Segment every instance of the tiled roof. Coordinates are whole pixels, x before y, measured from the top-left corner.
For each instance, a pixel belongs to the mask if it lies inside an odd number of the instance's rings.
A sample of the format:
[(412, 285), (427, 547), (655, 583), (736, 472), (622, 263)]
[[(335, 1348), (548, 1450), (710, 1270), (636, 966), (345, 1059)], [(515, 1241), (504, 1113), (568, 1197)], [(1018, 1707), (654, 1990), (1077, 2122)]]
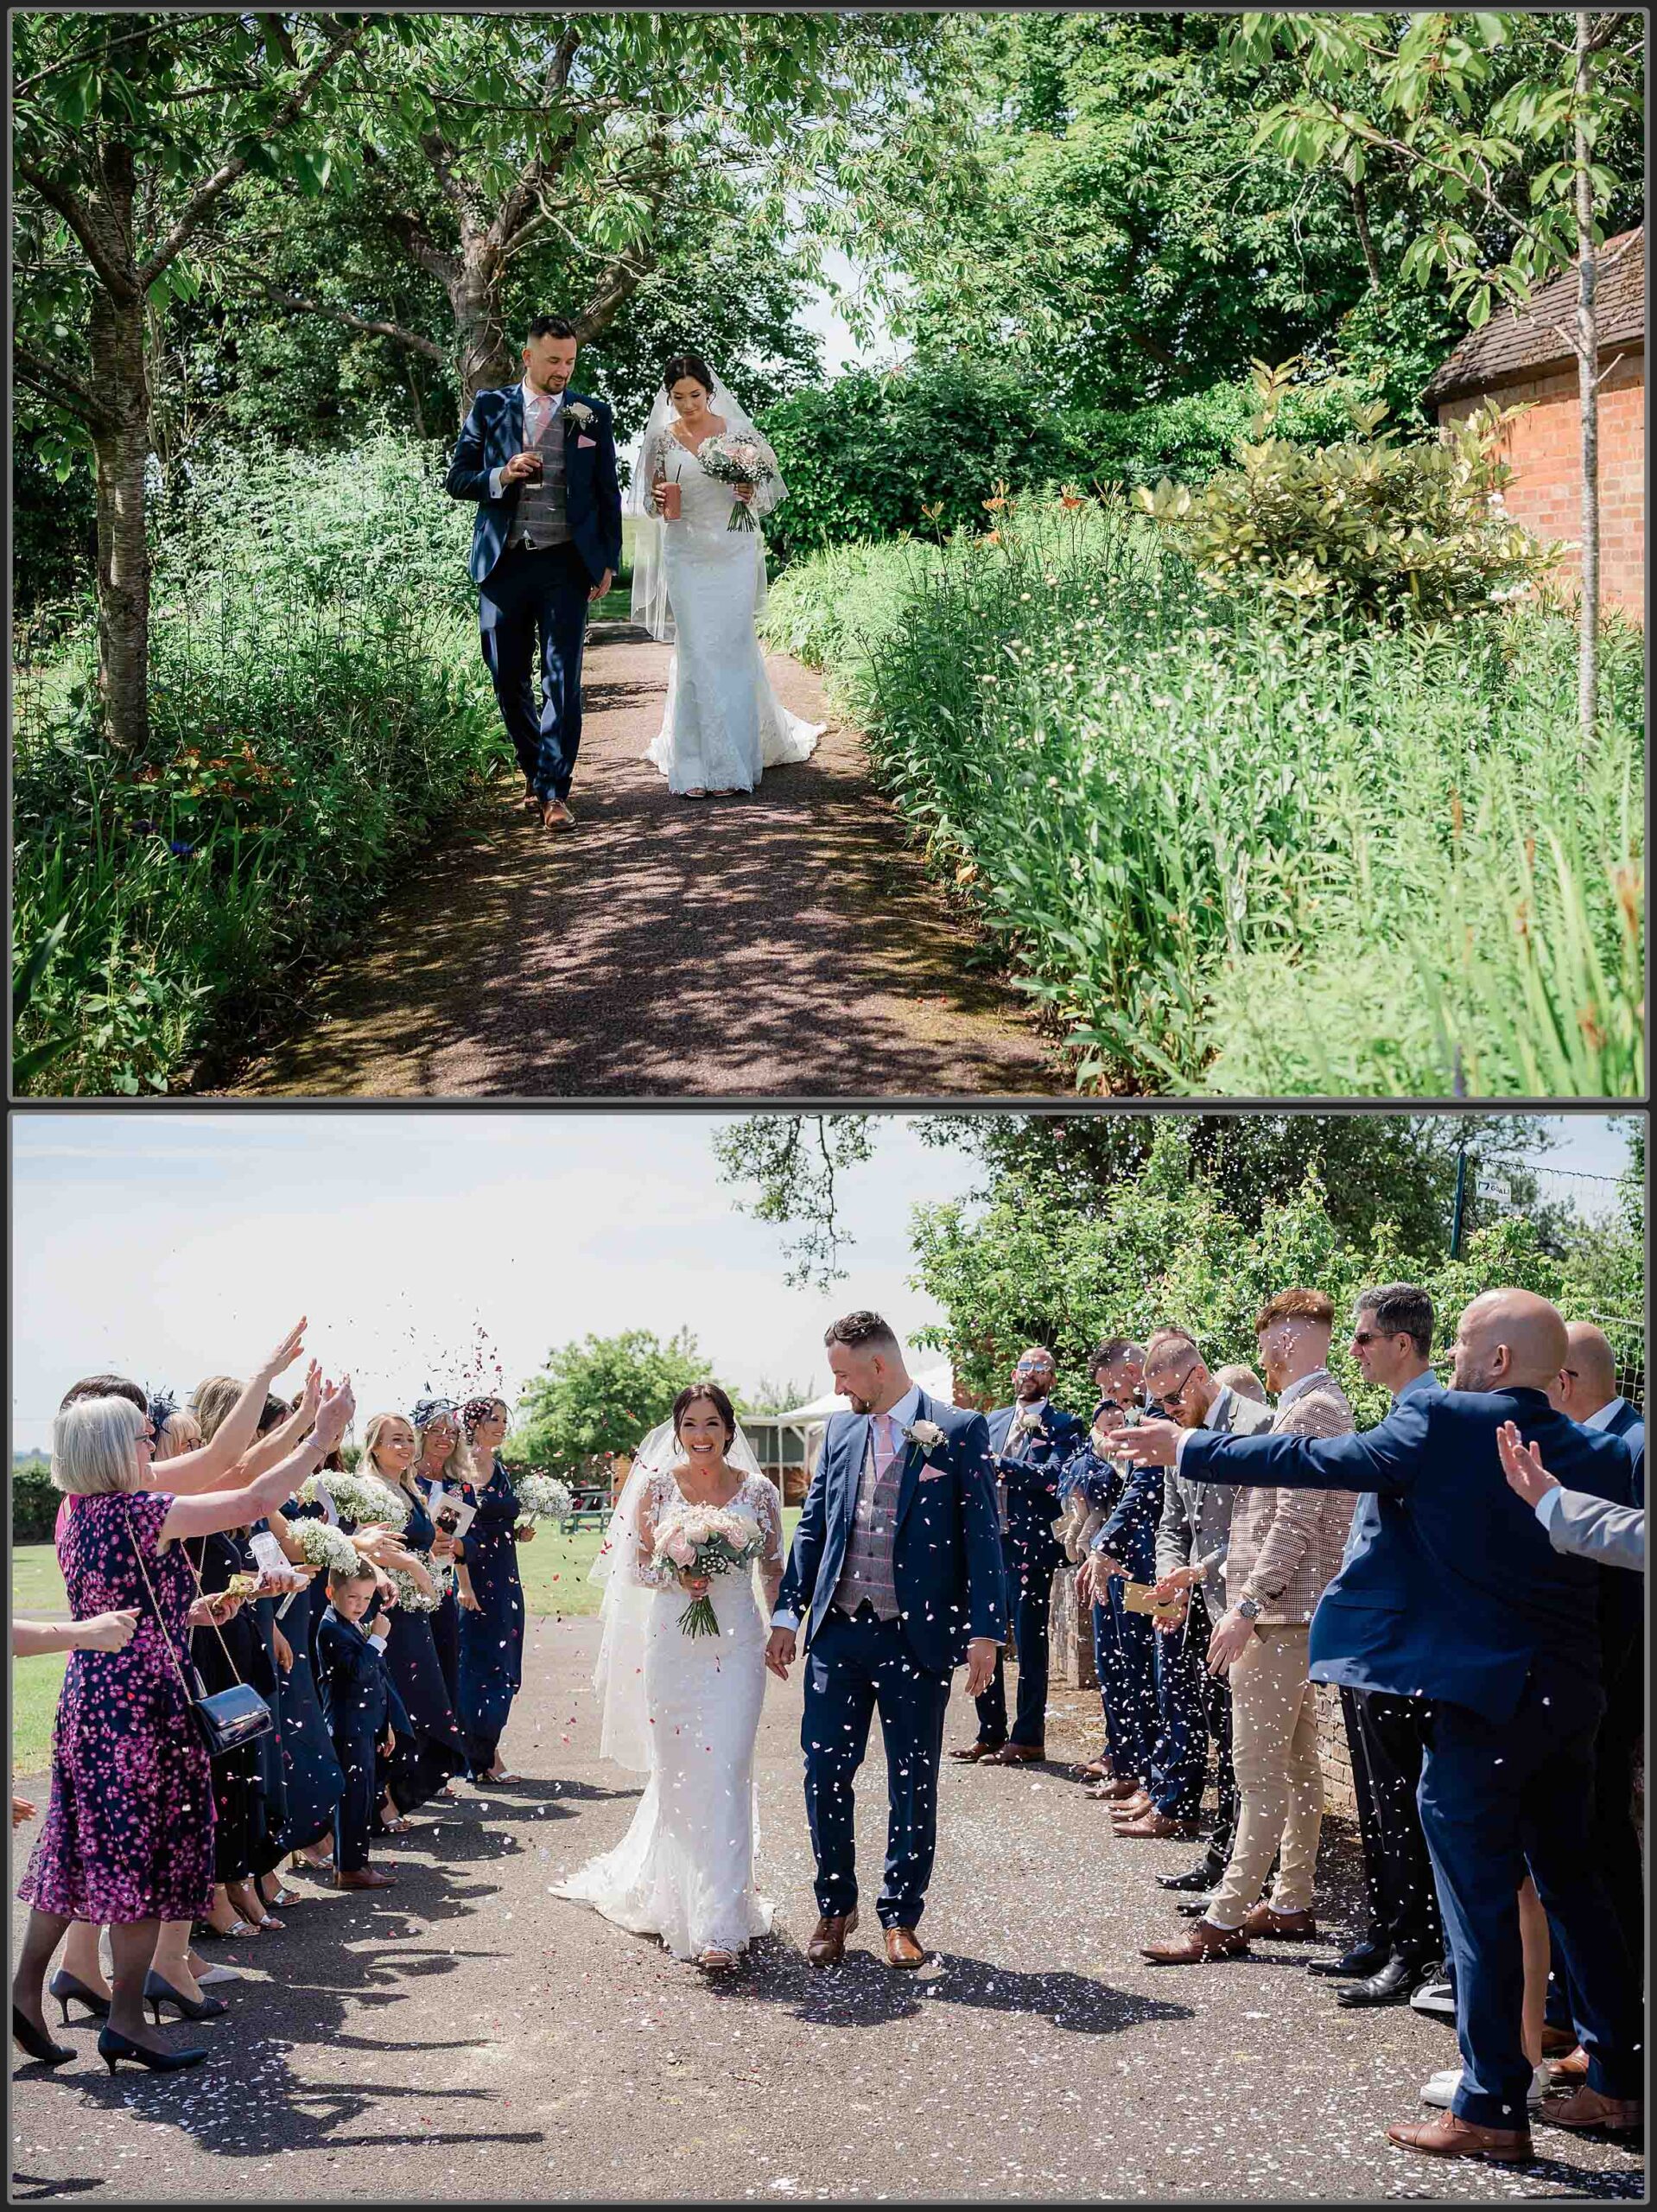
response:
[[(1508, 307), (1495, 314), (1482, 327), (1470, 334), (1441, 365), (1424, 391), (1424, 402), (1432, 406), (1482, 391), (1541, 367), (1576, 358), (1568, 334), (1575, 329), (1578, 276), (1574, 265), (1540, 290), (1521, 311)], [(1602, 355), (1618, 346), (1643, 343), (1645, 318), (1644, 226), (1607, 240), (1597, 254), (1596, 297)]]

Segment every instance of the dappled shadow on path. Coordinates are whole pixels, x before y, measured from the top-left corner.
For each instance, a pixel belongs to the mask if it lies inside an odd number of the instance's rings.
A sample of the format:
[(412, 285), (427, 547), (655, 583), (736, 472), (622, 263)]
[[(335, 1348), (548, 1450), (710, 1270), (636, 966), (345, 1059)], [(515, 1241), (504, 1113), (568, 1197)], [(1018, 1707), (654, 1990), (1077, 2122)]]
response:
[[(575, 834), (549, 838), (515, 808), (516, 778), (502, 779), (465, 825), (398, 889), (356, 952), (323, 976), (302, 1008), (295, 1032), (236, 1087), (263, 1094), (496, 1096), (1053, 1095), (1068, 1090), (1023, 1007), (950, 920), (890, 807), (873, 791), (858, 738), (831, 725), (809, 762), (769, 772), (755, 794), (697, 804), (674, 798), (642, 755), (658, 723), (670, 650), (625, 632), (596, 639), (588, 650), (586, 733), (573, 800), (581, 820)], [(794, 711), (827, 719), (820, 685), (795, 663), (775, 659), (772, 677)]]

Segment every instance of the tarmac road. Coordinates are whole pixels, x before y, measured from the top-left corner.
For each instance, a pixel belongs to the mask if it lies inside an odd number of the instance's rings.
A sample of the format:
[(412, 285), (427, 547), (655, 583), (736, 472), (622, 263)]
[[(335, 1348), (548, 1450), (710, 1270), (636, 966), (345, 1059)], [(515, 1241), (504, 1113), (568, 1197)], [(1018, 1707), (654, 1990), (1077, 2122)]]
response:
[[(670, 652), (625, 625), (595, 627), (586, 663), (584, 735), (574, 791), (576, 830), (551, 836), (521, 813), (516, 773), (482, 798), (477, 812), (396, 890), (357, 945), (297, 1001), (292, 1032), (217, 1095), (412, 1097), (1070, 1096), (1072, 1087), (1037, 1033), (1027, 1000), (981, 966), (974, 941), (952, 921), (890, 805), (873, 791), (859, 735), (831, 722), (809, 762), (768, 772), (755, 794), (696, 803), (674, 798), (642, 754), (659, 728)], [(774, 656), (767, 664), (787, 705), (814, 721), (830, 721), (819, 679), (793, 660)]]
[[(1541, 2162), (1524, 2171), (1417, 2159), (1388, 2146), (1385, 2121), (1417, 2113), (1418, 2085), (1455, 2055), (1449, 2028), (1403, 2010), (1350, 2016), (1304, 1973), (1307, 1945), (1264, 1944), (1251, 1961), (1161, 1970), (1139, 1960), (1138, 1944), (1176, 1924), (1152, 1873), (1188, 1864), (1190, 1845), (1121, 1842), (1064, 1770), (945, 1767), (937, 1867), (923, 1933), (936, 1955), (918, 1974), (886, 1969), (870, 1911), (843, 1967), (819, 1974), (800, 1955), (815, 1918), (799, 1777), (798, 1681), (770, 1686), (760, 1741), (760, 1882), (778, 1903), (778, 1929), (739, 1975), (715, 1984), (548, 1890), (568, 1870), (619, 1838), (632, 1813), (637, 1780), (600, 1762), (589, 1674), (596, 1621), (533, 1623), (508, 1754), (535, 1781), (445, 1808), (395, 1850), (396, 1891), (340, 1896), (308, 1883), (284, 1930), (236, 1949), (249, 1974), (225, 2019), (195, 2030), (213, 2048), (207, 2065), (172, 2079), (103, 2071), (89, 2027), (67, 2031), (81, 2056), (54, 2076), (24, 2063), (13, 2082), (13, 2200), (320, 2201), (1127, 2199), (1474, 2201), (1644, 2195), (1638, 2155), (1538, 2126)], [(1359, 1883), (1350, 1839), (1330, 1825), (1320, 1872), (1330, 1933), (1353, 1927)], [(860, 1792), (860, 1853), (873, 1900), (885, 1822), (878, 1737)], [(1049, 1749), (1090, 1754), (1096, 1700), (1059, 1692)], [(973, 1715), (958, 1693), (945, 1741), (969, 1737)]]

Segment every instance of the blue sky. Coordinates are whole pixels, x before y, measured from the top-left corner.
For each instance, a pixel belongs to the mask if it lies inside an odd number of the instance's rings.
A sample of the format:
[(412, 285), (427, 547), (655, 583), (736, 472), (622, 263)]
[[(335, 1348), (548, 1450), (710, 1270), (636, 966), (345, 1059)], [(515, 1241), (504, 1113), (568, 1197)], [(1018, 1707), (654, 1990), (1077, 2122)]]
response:
[[(930, 1303), (909, 1287), (908, 1212), (916, 1201), (962, 1196), (976, 1179), (970, 1161), (923, 1145), (900, 1119), (888, 1127), (872, 1161), (844, 1179), (844, 1217), (854, 1237), (848, 1279), (822, 1294), (784, 1284), (780, 1231), (735, 1212), (708, 1142), (720, 1114), (128, 1111), (84, 1114), (22, 1113), (12, 1116), (14, 1447), (44, 1446), (60, 1393), (77, 1376), (106, 1368), (185, 1390), (210, 1371), (244, 1371), (302, 1311), (312, 1317), (310, 1343), (331, 1372), (352, 1365), (363, 1412), (409, 1404), (425, 1387), (486, 1383), (513, 1395), (556, 1342), (639, 1325), (665, 1336), (689, 1324), (715, 1371), (740, 1386), (792, 1380), (811, 1396), (828, 1388), (821, 1333), (835, 1313), (876, 1306), (908, 1332), (936, 1317)], [(1598, 1117), (1562, 1120), (1550, 1166), (1614, 1176), (1625, 1158), (1621, 1132)]]

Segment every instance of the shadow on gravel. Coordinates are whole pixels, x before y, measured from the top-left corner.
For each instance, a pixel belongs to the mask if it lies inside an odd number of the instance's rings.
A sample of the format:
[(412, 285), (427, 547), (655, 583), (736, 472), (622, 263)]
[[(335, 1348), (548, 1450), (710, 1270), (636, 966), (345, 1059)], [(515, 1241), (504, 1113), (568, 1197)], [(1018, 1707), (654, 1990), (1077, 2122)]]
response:
[(14, 2171), (11, 2176), (11, 2197), (13, 2202), (31, 2202), (86, 2193), (102, 2188), (105, 2184), (101, 2178), (71, 2177), (55, 2181)]

